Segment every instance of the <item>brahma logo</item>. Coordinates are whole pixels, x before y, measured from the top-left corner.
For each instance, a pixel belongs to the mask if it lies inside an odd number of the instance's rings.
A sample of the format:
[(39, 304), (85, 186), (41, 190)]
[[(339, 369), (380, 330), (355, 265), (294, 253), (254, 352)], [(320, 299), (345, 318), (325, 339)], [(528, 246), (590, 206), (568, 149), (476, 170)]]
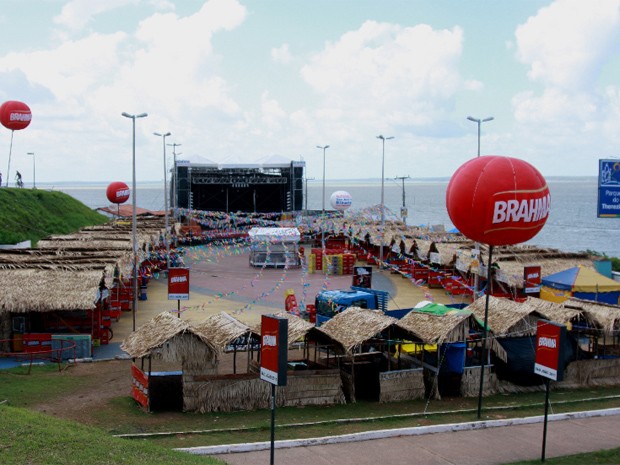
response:
[(9, 120), (12, 121), (21, 121), (25, 122), (27, 121), (31, 121), (32, 117), (31, 113), (19, 112), (11, 112), (9, 116)]
[(125, 190), (120, 190), (116, 192), (116, 199), (129, 197), (130, 193), (129, 189), (123, 189)]
[(263, 338), (263, 346), (277, 346), (277, 340), (275, 335), (264, 335)]
[(173, 283), (178, 283), (187, 282), (187, 276), (183, 275), (179, 276), (173, 276), (170, 278), (170, 282)]
[(507, 191), (498, 193), (493, 196), (492, 205), (492, 215), (489, 217), (485, 233), (501, 230), (514, 229), (530, 229), (537, 228), (546, 221), (550, 211), (550, 196), (547, 185), (538, 191)]
[(557, 340), (554, 338), (546, 337), (544, 336), (540, 336), (538, 340), (538, 347), (555, 349), (557, 346)]

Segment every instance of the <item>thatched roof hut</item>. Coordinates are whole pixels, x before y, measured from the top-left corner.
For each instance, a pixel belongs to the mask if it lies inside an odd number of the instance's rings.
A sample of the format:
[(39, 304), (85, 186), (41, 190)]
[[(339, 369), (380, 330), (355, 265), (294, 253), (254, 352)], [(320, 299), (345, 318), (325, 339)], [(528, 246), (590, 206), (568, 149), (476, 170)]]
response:
[[(556, 249), (543, 248), (530, 245), (517, 245), (511, 246), (493, 247), (493, 261), (498, 267), (495, 272), (495, 279), (512, 287), (524, 288), (523, 270), (525, 266), (534, 265), (540, 265), (543, 276), (555, 273), (577, 265), (592, 266), (592, 257), (585, 253), (564, 252)], [(469, 254), (459, 254), (459, 269), (469, 269), (473, 256)], [(481, 244), (481, 263), (486, 266), (488, 262), (488, 246)], [(486, 279), (487, 268), (471, 267), (472, 272), (477, 273)]]
[(87, 310), (94, 309), (98, 289), (104, 274), (102, 269), (96, 270), (82, 270), (78, 273), (73, 270), (61, 269), (9, 269), (0, 269), (0, 312), (13, 312), (17, 313), (38, 312)]
[(566, 308), (579, 309), (583, 311), (587, 314), (589, 319), (595, 323), (602, 330), (604, 335), (609, 336), (617, 336), (620, 332), (620, 307), (612, 305), (605, 304), (579, 299), (571, 298), (563, 303)]
[[(537, 321), (540, 319), (548, 319), (548, 317), (540, 312), (537, 308), (524, 303), (519, 303), (509, 299), (489, 296), (488, 319), (488, 327), (493, 332), (496, 337), (510, 337), (531, 336), (536, 334), (537, 330)], [(486, 302), (486, 296), (476, 300), (465, 309), (471, 311), (480, 321), (484, 321)]]
[(218, 352), (215, 346), (186, 322), (168, 312), (162, 312), (127, 337), (121, 345), (121, 349), (128, 353), (131, 358), (140, 358), (155, 355), (167, 362), (180, 362), (185, 366), (190, 365), (194, 366), (198, 364), (203, 365), (209, 360), (214, 361)]
[[(272, 315), (281, 318), (286, 318), (288, 321), (288, 341), (289, 345), (293, 344), (304, 339), (309, 332), (313, 332), (317, 329), (315, 325), (297, 316), (287, 312), (278, 312)], [(253, 329), (257, 334), (261, 335), (261, 322)]]
[(322, 325), (319, 329), (341, 345), (347, 353), (351, 353), (356, 348), (393, 325), (398, 320), (385, 315), (381, 312), (354, 307), (350, 307)]
[[(427, 344), (440, 344), (458, 342), (465, 342), (469, 339), (470, 333), (470, 329), (481, 330), (482, 324), (478, 322), (471, 311), (461, 310), (455, 310), (444, 313), (438, 313), (426, 311), (422, 308), (420, 309), (414, 309), (402, 318), (397, 321), (396, 325), (417, 335), (421, 341)], [(499, 358), (506, 360), (505, 350), (492, 338), (489, 345)]]
[(568, 323), (576, 323), (580, 321), (584, 321), (595, 327), (595, 323), (586, 312), (579, 308), (573, 308), (567, 307), (562, 304), (533, 297), (528, 297), (526, 301), (527, 304), (537, 309), (546, 316), (548, 320), (564, 325)]
[(228, 314), (224, 312), (220, 312), (207, 318), (201, 322), (193, 326), (193, 330), (211, 343), (219, 352), (223, 352), (227, 346), (237, 339), (241, 337), (250, 335), (253, 331), (250, 327)]

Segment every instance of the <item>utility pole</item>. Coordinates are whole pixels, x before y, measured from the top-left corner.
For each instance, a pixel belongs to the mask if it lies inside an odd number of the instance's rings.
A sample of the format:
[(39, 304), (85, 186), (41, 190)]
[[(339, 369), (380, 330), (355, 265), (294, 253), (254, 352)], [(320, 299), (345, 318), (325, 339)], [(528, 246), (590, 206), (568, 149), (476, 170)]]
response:
[(406, 224), (406, 219), (408, 215), (408, 212), (406, 206), (406, 201), (405, 186), (404, 181), (407, 179), (411, 179), (409, 175), (405, 176), (399, 177), (395, 177), (396, 180), (401, 180), (402, 182), (402, 198), (401, 217), (404, 224)]
[(173, 171), (172, 182), (173, 186), (172, 191), (172, 199), (171, 203), (173, 210), (173, 215), (175, 219), (177, 217), (178, 199), (177, 191), (178, 187), (177, 178), (177, 161), (176, 157), (182, 153), (176, 153), (176, 148), (183, 144), (171, 143), (173, 144), (165, 144), (172, 147), (173, 147)]

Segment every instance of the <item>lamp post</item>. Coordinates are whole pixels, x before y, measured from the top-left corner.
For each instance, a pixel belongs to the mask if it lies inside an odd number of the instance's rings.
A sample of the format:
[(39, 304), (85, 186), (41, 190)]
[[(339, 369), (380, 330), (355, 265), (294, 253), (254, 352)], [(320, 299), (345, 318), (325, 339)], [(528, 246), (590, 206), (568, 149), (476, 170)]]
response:
[(33, 189), (36, 189), (36, 160), (35, 153), (33, 152), (28, 152), (27, 155), (32, 155), (33, 159)]
[(477, 123), (477, 131), (478, 129), (477, 138), (477, 155), (479, 158), (480, 154), (480, 145), (481, 127), (481, 123), (492, 121), (494, 118), (493, 116), (482, 119), (478, 119), (471, 116), (467, 116), (467, 119), (473, 122)]
[(380, 248), (379, 267), (379, 271), (382, 271), (383, 267), (383, 261), (384, 235), (385, 217), (384, 208), (385, 210), (384, 201), (384, 170), (385, 148), (385, 141), (393, 139), (395, 138), (392, 136), (387, 137), (380, 135), (376, 137), (382, 140), (382, 160), (381, 183), (381, 241)]
[[(477, 123), (477, 156), (480, 157), (480, 149), (481, 127), (481, 123), (491, 121), (495, 118), (491, 116), (483, 119), (475, 118), (471, 116), (467, 116), (467, 119), (473, 122)], [(476, 300), (477, 298), (479, 283), (479, 276), (477, 272), (474, 277), (474, 287), (473, 300)], [(478, 241), (475, 244), (475, 258), (480, 264), (480, 247)]]
[(176, 210), (178, 207), (177, 184), (177, 165), (176, 156), (181, 154), (176, 154), (176, 147), (183, 145), (181, 144), (174, 143), (166, 145), (173, 147), (173, 170), (172, 185), (172, 189), (173, 199), (171, 203), (173, 210), (175, 218), (176, 218)]
[[(315, 146), (323, 151), (323, 167), (322, 190), (322, 223), (324, 223), (325, 212), (325, 155), (326, 149), (330, 147), (329, 145), (321, 146)], [(324, 234), (324, 224), (321, 224), (321, 241), (322, 249), (325, 249)]]
[(132, 238), (133, 260), (133, 312), (133, 332), (136, 328), (137, 293), (138, 259), (136, 209), (136, 176), (135, 153), (135, 126), (137, 118), (143, 118), (148, 116), (147, 112), (136, 115), (132, 115), (123, 111), (122, 116), (132, 119), (132, 202)]
[(171, 135), (170, 131), (164, 134), (156, 132), (152, 133), (158, 137), (162, 137), (163, 145), (163, 157), (164, 179), (164, 196), (165, 218), (165, 229), (164, 240), (166, 248), (166, 253), (167, 271), (170, 267), (170, 261), (169, 256), (170, 252), (168, 236), (169, 232), (168, 202), (167, 185), (167, 176), (166, 149), (166, 142), (165, 144), (166, 137)]

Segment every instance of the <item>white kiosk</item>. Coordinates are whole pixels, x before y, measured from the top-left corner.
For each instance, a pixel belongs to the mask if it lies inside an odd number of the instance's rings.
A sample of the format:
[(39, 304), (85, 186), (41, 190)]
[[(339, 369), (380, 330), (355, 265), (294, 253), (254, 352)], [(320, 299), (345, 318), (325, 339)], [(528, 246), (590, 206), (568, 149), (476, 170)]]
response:
[(248, 233), (250, 241), (250, 266), (259, 267), (299, 267), (301, 263), (298, 246), (300, 239), (300, 234), (298, 228), (258, 227), (253, 227)]

